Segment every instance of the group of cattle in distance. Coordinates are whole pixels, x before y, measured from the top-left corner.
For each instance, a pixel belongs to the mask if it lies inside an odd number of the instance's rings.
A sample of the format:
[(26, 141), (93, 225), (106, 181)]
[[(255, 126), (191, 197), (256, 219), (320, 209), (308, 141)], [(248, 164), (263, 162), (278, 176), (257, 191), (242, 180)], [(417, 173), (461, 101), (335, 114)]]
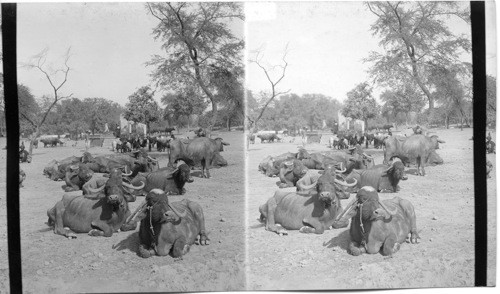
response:
[[(53, 160), (44, 169), (44, 174), (52, 180), (64, 180), (64, 192), (83, 191), (80, 193), (72, 193), (64, 194), (61, 200), (48, 210), (48, 225), (54, 227), (54, 233), (59, 234), (71, 239), (76, 237), (78, 233), (87, 233), (92, 236), (103, 236), (108, 237), (118, 230), (125, 231), (135, 230), (140, 221), (139, 235), (140, 243), (138, 254), (143, 257), (171, 255), (175, 258), (180, 258), (189, 251), (189, 247), (193, 244), (209, 245), (209, 240), (206, 235), (203, 210), (198, 203), (187, 199), (170, 203), (169, 196), (186, 194), (186, 183), (192, 183), (191, 169), (196, 166), (202, 166), (202, 176), (210, 177), (209, 169), (217, 159), (223, 159), (220, 155), (224, 145), (230, 145), (221, 138), (214, 139), (200, 137), (192, 140), (174, 139), (170, 141), (169, 164), (165, 167), (160, 168), (158, 160), (152, 157), (143, 149), (129, 153), (94, 156), (87, 151), (80, 156), (72, 156), (59, 161)], [(134, 212), (129, 211), (128, 203), (135, 201), (137, 196), (146, 196), (144, 200)]]
[[(409, 137), (391, 136), (383, 140), (384, 152), (384, 160), (382, 164), (376, 164), (371, 156), (364, 152), (360, 144), (345, 150), (335, 150), (310, 153), (301, 148), (296, 154), (290, 152), (276, 156), (268, 156), (259, 165), (259, 170), (266, 175), (279, 177), (278, 187), (283, 188), (296, 186), (296, 191), (292, 192), (279, 190), (259, 208), (260, 220), (265, 223), (266, 230), (285, 236), (288, 230), (299, 230), (300, 232), (322, 234), (326, 229), (347, 227), (351, 218), (349, 254), (358, 255), (363, 253), (391, 255), (398, 251), (401, 243), (406, 242), (417, 243), (419, 239), (416, 226), (416, 215), (413, 205), (407, 200), (398, 197), (388, 200), (380, 201), (378, 193), (383, 192), (397, 193), (400, 189), (399, 182), (407, 179), (405, 168), (412, 164), (417, 164), (417, 175), (425, 176), (425, 165), (444, 163), (436, 152), (440, 143), (446, 143), (435, 136), (426, 136), (422, 134), (415, 134)], [(355, 198), (343, 209), (340, 200), (349, 198), (351, 193), (357, 193)]]

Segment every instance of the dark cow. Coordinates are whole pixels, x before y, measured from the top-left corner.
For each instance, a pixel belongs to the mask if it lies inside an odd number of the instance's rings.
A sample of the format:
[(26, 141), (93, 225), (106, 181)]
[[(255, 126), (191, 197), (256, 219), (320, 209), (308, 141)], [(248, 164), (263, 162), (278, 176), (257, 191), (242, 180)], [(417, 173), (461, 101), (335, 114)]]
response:
[(141, 182), (145, 182), (145, 187), (138, 192), (146, 192), (147, 193), (154, 189), (159, 189), (163, 191), (168, 195), (181, 195), (185, 193), (184, 185), (187, 183), (192, 183), (193, 180), (190, 174), (191, 169), (188, 165), (181, 161), (179, 161), (176, 168), (168, 167), (162, 168), (154, 172), (146, 173), (139, 173), (131, 182), (131, 184), (135, 185)]
[(161, 136), (156, 138), (157, 151), (162, 152), (171, 147), (169, 143), (172, 139), (172, 137), (170, 136)]
[(44, 145), (44, 148), (48, 146), (55, 147), (57, 146), (57, 144), (63, 145), (64, 143), (57, 138), (53, 137), (55, 138), (49, 137), (51, 138), (46, 138), (40, 139), (40, 143), (41, 141)]
[[(296, 182), (297, 191), (307, 194), (307, 193), (315, 191), (318, 179), (326, 172), (333, 174), (337, 174), (336, 177), (338, 178), (340, 177), (341, 182), (344, 182), (344, 178), (340, 174), (346, 170), (338, 170), (339, 165), (328, 165), (325, 170), (308, 170), (306, 174)], [(344, 188), (340, 187), (337, 183), (335, 183), (336, 187), (337, 195), (340, 199), (345, 199), (349, 198), (349, 193), (345, 193)]]
[(279, 172), (280, 181), (278, 184), (279, 188), (293, 187), (297, 184), (295, 183), (306, 174), (308, 170), (300, 160), (294, 159), (293, 160), (287, 161), (282, 162), (280, 166), (280, 174)]
[(115, 232), (119, 230), (126, 231), (135, 229), (136, 225), (124, 225), (127, 218), (130, 214), (127, 202), (123, 194), (121, 170), (117, 169), (113, 169), (110, 174), (110, 178), (106, 183), (104, 189), (105, 197), (97, 199), (90, 199), (82, 195), (63, 195), (62, 200), (58, 201), (55, 206), (47, 211), (49, 226), (54, 226), (54, 233), (62, 235), (71, 238), (76, 238), (76, 233), (87, 233), (91, 236), (101, 236), (110, 237)]
[(350, 218), (351, 222), (349, 231), (351, 240), (349, 246), (349, 252), (356, 257), (364, 253), (375, 254), (381, 251), (384, 256), (391, 256), (400, 249), (400, 245), (407, 241), (416, 244), (419, 238), (417, 231), (416, 220), (416, 216), (413, 205), (407, 200), (396, 197), (384, 201), (380, 201), (377, 191), (371, 187), (367, 186), (361, 188), (358, 192), (356, 198), (349, 204), (338, 218), (339, 222), (343, 223)]
[(396, 156), (400, 158), (405, 164), (409, 164), (411, 162), (416, 161), (417, 167), (417, 175), (425, 176), (425, 171), (424, 167), (429, 157), (430, 153), (436, 149), (439, 149), (439, 143), (446, 143), (439, 139), (436, 135), (429, 137), (422, 135), (413, 135), (409, 137), (390, 137), (385, 140), (384, 160), (384, 164), (387, 164), (392, 157)]
[(164, 256), (171, 254), (172, 257), (179, 259), (189, 251), (191, 245), (195, 243), (202, 245), (209, 245), (209, 240), (206, 233), (204, 216), (202, 208), (199, 204), (193, 201), (185, 199), (178, 202), (169, 203), (168, 197), (165, 192), (159, 189), (153, 189), (147, 196), (145, 201), (135, 212), (128, 223), (135, 223), (136, 219), (141, 220), (139, 231), (139, 237), (140, 241), (138, 254), (143, 258), (147, 258), (155, 255)]
[[(95, 173), (86, 183), (82, 185), (83, 195), (90, 199), (97, 199), (105, 197), (104, 189), (106, 188), (106, 184), (109, 179), (109, 174), (101, 173)], [(136, 185), (129, 184), (127, 176), (130, 176), (130, 172), (129, 174), (122, 173), (122, 182), (121, 187), (125, 198), (127, 202), (135, 202), (137, 192), (143, 189), (146, 184), (143, 182), (136, 182)]]
[(31, 163), (32, 159), (32, 157), (27, 150), (23, 150), (19, 152), (19, 160), (21, 163), (28, 162), (26, 163)]
[(23, 185), (22, 184), (26, 177), (26, 173), (21, 169), (19, 169), (19, 187), (23, 187)]
[(496, 146), (495, 142), (490, 140), (486, 144), (486, 152), (489, 153), (494, 153), (496, 154), (495, 146)]
[[(286, 235), (288, 230), (299, 230), (303, 233), (312, 233), (321, 234), (332, 225), (335, 219), (342, 211), (340, 200), (338, 194), (344, 191), (337, 191), (339, 185), (348, 187), (356, 184), (351, 184), (338, 180), (330, 172), (324, 172), (318, 179), (315, 185), (316, 189), (313, 193), (309, 193), (310, 196), (303, 195), (296, 192), (277, 191), (265, 204), (261, 205), (259, 209), (261, 222), (265, 220), (266, 226), (266, 230), (282, 235)], [(347, 227), (348, 223), (347, 221), (343, 223), (337, 222), (333, 228)], [(280, 223), (281, 227), (275, 225)]]
[(213, 167), (216, 155), (223, 151), (223, 145), (229, 145), (229, 143), (224, 142), (222, 138), (211, 139), (205, 137), (201, 137), (190, 140), (172, 140), (170, 143), (169, 166), (173, 166), (178, 160), (182, 160), (192, 167), (201, 165), (202, 177), (210, 178), (210, 173), (209, 169)]
[(79, 164), (71, 165), (66, 168), (65, 178), (66, 186), (64, 188), (65, 192), (77, 191), (82, 189), (82, 187), (85, 183), (91, 179), (94, 173), (86, 164), (80, 163)]
[(348, 182), (352, 179), (356, 179), (358, 188), (366, 186), (370, 186), (374, 188), (379, 192), (386, 190), (391, 192), (395, 192), (399, 191), (398, 183), (402, 180), (408, 180), (404, 170), (405, 168), (403, 163), (399, 161), (394, 161), (391, 166), (383, 165), (377, 165), (370, 169), (362, 170), (354, 170), (344, 179)]
[(257, 137), (261, 140), (262, 144), (265, 140), (266, 141), (270, 143), (275, 141), (273, 140), (277, 140), (279, 139), (277, 135), (275, 133), (272, 133), (268, 134), (258, 134)]

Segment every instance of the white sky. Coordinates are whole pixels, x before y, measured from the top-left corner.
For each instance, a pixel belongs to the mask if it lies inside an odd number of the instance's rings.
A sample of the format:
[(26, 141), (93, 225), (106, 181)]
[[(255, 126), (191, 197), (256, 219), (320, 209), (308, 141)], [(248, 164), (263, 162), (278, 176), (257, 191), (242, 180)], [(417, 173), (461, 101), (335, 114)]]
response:
[[(152, 83), (149, 75), (152, 69), (144, 66), (152, 55), (161, 53), (160, 42), (155, 42), (151, 33), (158, 20), (149, 15), (143, 3), (19, 3), (18, 8), (18, 61), (25, 62), (45, 48), (49, 48), (48, 63), (61, 64), (60, 58), (70, 45), (72, 54), (69, 64), (72, 68), (67, 84), (62, 88), (62, 94), (71, 94), (77, 98), (102, 97), (115, 101), (123, 105), (127, 102), (127, 97), (140, 87)], [(368, 79), (366, 72), (368, 65), (360, 62), (372, 50), (381, 50), (378, 46), (378, 40), (373, 37), (369, 29), (375, 18), (360, 2), (246, 2), (246, 46), (249, 51), (247, 57), (252, 57), (251, 50), (262, 48), (264, 55), (263, 60), (273, 64), (279, 61), (287, 42), (289, 51), (287, 57), (289, 64), (286, 76), (279, 88), (299, 94), (310, 93), (320, 93), (341, 100), (355, 85)], [(18, 69), (18, 81), (31, 88), (36, 97), (53, 93), (45, 77), (35, 70)], [(262, 72), (251, 63), (247, 66), (246, 79), (247, 87), (256, 92), (269, 89), (269, 85)], [(496, 76), (496, 66), (489, 66), (496, 57), (496, 46), (487, 49), (488, 73)], [(468, 33), (469, 27), (462, 21), (457, 21), (452, 25), (457, 32)], [(496, 25), (487, 21), (487, 40), (495, 39), (489, 28)], [(494, 20), (495, 10), (487, 6), (486, 10)], [(494, 41), (486, 45), (496, 45)]]
[[(367, 70), (369, 65), (362, 62), (362, 59), (368, 57), (370, 51), (379, 51), (383, 50), (377, 45), (379, 40), (372, 36), (370, 26), (377, 18), (360, 2), (303, 2), (253, 3), (249, 2), (246, 7), (247, 19), (247, 47), (250, 51), (248, 57), (253, 58), (251, 50), (260, 49), (264, 54), (263, 61), (276, 65), (280, 60), (287, 43), (289, 50), (286, 59), (289, 64), (286, 76), (279, 85), (279, 90), (290, 90), (294, 93), (300, 94), (311, 93), (320, 93), (344, 101), (347, 92), (354, 88), (357, 84), (368, 80)], [(261, 69), (254, 64), (248, 64), (247, 69), (247, 87), (255, 92), (270, 89), (269, 83)], [(470, 26), (461, 20), (450, 21), (450, 27), (452, 31), (470, 35)], [(471, 61), (471, 55), (464, 57), (464, 61)], [(489, 52), (490, 57), (496, 56), (496, 51)], [(489, 68), (489, 73), (494, 73), (496, 69)], [(379, 89), (375, 89), (376, 96)]]

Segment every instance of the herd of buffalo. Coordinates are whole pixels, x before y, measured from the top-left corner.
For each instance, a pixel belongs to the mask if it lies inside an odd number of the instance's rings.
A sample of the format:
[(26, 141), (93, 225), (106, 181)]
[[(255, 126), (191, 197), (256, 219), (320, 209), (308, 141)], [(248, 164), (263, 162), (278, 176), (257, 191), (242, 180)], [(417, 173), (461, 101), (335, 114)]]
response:
[[(60, 160), (53, 160), (45, 166), (43, 173), (51, 180), (64, 182), (63, 188), (65, 192), (61, 200), (47, 211), (49, 226), (53, 227), (54, 233), (73, 239), (80, 233), (87, 233), (91, 236), (112, 236), (114, 232), (135, 230), (140, 221), (139, 230), (140, 243), (138, 255), (143, 257), (170, 255), (178, 259), (188, 252), (191, 244), (209, 245), (205, 230), (204, 212), (198, 203), (187, 199), (170, 203), (168, 195), (180, 195), (186, 192), (186, 184), (193, 182), (191, 170), (196, 167), (201, 168), (201, 177), (210, 177), (210, 168), (227, 165), (227, 161), (220, 155), (225, 145), (230, 145), (221, 138), (211, 139), (201, 134), (193, 139), (176, 138), (168, 137), (164, 142), (160, 136), (154, 143), (159, 149), (168, 148), (169, 163), (166, 167), (159, 167), (159, 160), (149, 155), (143, 145), (132, 144), (130, 152), (123, 153), (123, 149), (117, 149), (115, 140), (112, 145), (116, 153), (104, 155), (93, 155), (86, 151), (80, 156), (73, 156)], [(144, 200), (134, 212), (130, 211), (127, 203), (136, 201), (138, 196), (145, 196)], [(20, 156), (25, 155), (24, 142), (20, 147)], [(23, 171), (20, 175), (20, 187), (26, 175)]]
[[(405, 168), (412, 164), (416, 165), (416, 175), (425, 176), (425, 166), (443, 164), (443, 160), (436, 152), (440, 143), (446, 143), (434, 135), (423, 134), (423, 130), (417, 125), (410, 136), (393, 136), (388, 133), (379, 133), (370, 135), (352, 132), (340, 132), (330, 139), (329, 145), (333, 150), (311, 153), (302, 147), (295, 153), (289, 152), (276, 156), (268, 156), (261, 161), (258, 170), (267, 176), (280, 178), (277, 184), (279, 188), (296, 187), (295, 191), (285, 190), (278, 190), (259, 209), (261, 222), (265, 223), (265, 229), (280, 235), (287, 235), (287, 230), (298, 230), (303, 233), (311, 233), (322, 234), (327, 228), (347, 228), (350, 219), (350, 236), (349, 253), (356, 256), (365, 253), (374, 254), (380, 252), (384, 255), (391, 256), (399, 250), (401, 244), (405, 242), (418, 243), (415, 209), (409, 201), (398, 197), (381, 201), (377, 193), (386, 192), (397, 193), (400, 189), (399, 182), (407, 179)], [(362, 149), (364, 143), (367, 149), (370, 143), (376, 148), (383, 148), (384, 156), (383, 163), (376, 165), (372, 157)], [(350, 198), (350, 193), (356, 193), (356, 197), (343, 209), (340, 200)], [(491, 170), (493, 164), (489, 163), (487, 168)], [(488, 141), (492, 143), (490, 135)]]
[[(397, 192), (401, 189), (398, 183), (407, 179), (405, 168), (415, 163), (417, 175), (425, 176), (425, 166), (442, 164), (443, 160), (436, 152), (440, 143), (446, 143), (434, 135), (423, 134), (421, 128), (415, 127), (411, 136), (392, 136), (388, 133), (366, 134), (339, 132), (329, 142), (332, 150), (312, 153), (301, 147), (296, 153), (289, 152), (276, 156), (266, 156), (259, 165), (258, 169), (268, 177), (279, 177), (278, 188), (296, 187), (295, 191), (279, 190), (259, 208), (260, 220), (265, 223), (266, 230), (285, 236), (288, 230), (320, 234), (331, 228), (344, 228), (349, 226), (350, 239), (349, 252), (353, 255), (381, 253), (390, 256), (399, 250), (401, 244), (405, 242), (418, 243), (415, 209), (409, 201), (398, 197), (381, 201), (378, 196), (380, 192)], [(139, 221), (140, 244), (138, 254), (143, 257), (171, 255), (175, 258), (180, 258), (189, 251), (190, 245), (195, 244), (208, 245), (203, 210), (198, 203), (187, 199), (170, 203), (167, 195), (183, 195), (186, 191), (186, 184), (194, 181), (191, 174), (193, 168), (201, 168), (201, 177), (210, 178), (210, 168), (226, 166), (227, 162), (220, 154), (228, 144), (222, 138), (210, 139), (200, 129), (194, 139), (176, 138), (172, 135), (155, 137), (118, 139), (112, 142), (113, 154), (95, 156), (88, 152), (60, 160), (51, 160), (42, 171), (50, 180), (64, 181), (63, 189), (66, 193), (48, 212), (48, 225), (54, 227), (54, 233), (75, 239), (78, 233), (87, 233), (92, 236), (111, 236), (114, 232), (135, 230)], [(149, 155), (146, 149), (156, 145), (158, 151), (168, 151), (169, 161), (167, 167), (160, 167), (157, 159)], [(367, 149), (370, 143), (376, 148), (383, 148), (384, 155), (383, 164), (375, 164), (374, 159), (363, 150), (363, 143)], [(19, 155), (21, 162), (31, 162), (31, 157), (22, 142)], [(146, 197), (134, 212), (129, 211), (128, 203), (136, 201), (138, 196)], [(340, 200), (350, 198), (350, 193), (356, 193), (356, 197), (343, 209)], [(487, 142), (488, 152), (494, 152), (494, 143), (488, 133)], [(20, 188), (27, 175), (20, 169)], [(488, 161), (488, 175), (493, 165)], [(272, 142), (274, 137), (260, 138)]]

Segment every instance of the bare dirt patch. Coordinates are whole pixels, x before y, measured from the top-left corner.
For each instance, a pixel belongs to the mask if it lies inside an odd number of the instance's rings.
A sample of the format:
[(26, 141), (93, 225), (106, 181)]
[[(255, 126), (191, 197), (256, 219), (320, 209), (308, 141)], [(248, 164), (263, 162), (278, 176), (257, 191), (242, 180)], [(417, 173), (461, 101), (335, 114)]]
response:
[[(186, 185), (187, 194), (180, 196), (169, 196), (170, 201), (179, 201), (185, 198), (200, 203), (204, 210), (207, 231), (212, 243), (208, 246), (192, 246), (190, 251), (182, 261), (174, 261), (172, 257), (153, 257), (145, 260), (137, 255), (138, 243), (138, 231), (114, 233), (110, 238), (89, 236), (85, 234), (79, 234), (77, 239), (71, 240), (56, 234), (45, 224), (47, 220), (46, 211), (62, 198), (64, 192), (60, 187), (65, 183), (51, 181), (42, 174), (43, 168), (51, 159), (61, 159), (73, 155), (80, 156), (85, 149), (81, 140), (76, 147), (71, 147), (71, 143), (64, 147), (35, 149), (32, 164), (22, 163), (21, 167), (26, 173), (25, 187), (20, 189), (21, 239), (23, 282), (23, 288), (26, 293), (112, 292), (167, 291), (220, 291), (241, 290), (245, 288), (244, 263), (245, 258), (244, 197), (244, 169), (243, 136), (242, 132), (223, 132), (219, 135), (230, 144), (221, 155), (229, 162), (227, 167), (211, 170), (212, 179), (195, 178), (194, 182)], [(8, 290), (8, 271), (3, 261), (6, 256), (5, 195), (0, 194), (0, 256), (1, 262), (0, 273), (0, 292)], [(109, 142), (102, 148), (94, 147), (89, 150), (93, 154), (102, 154), (111, 153)], [(152, 152), (151, 156), (157, 156), (160, 160), (160, 168), (168, 163), (167, 153)], [(0, 191), (5, 191), (5, 171), (0, 168)], [(134, 210), (145, 197), (138, 197), (137, 201), (129, 204), (130, 209)], [(5, 167), (5, 154), (0, 162)]]
[[(401, 191), (396, 194), (380, 193), (380, 199), (386, 199), (398, 196), (410, 200), (415, 207), (421, 243), (416, 245), (406, 244), (390, 259), (379, 254), (354, 257), (347, 253), (349, 238), (348, 228), (329, 230), (321, 235), (303, 234), (297, 231), (289, 231), (289, 236), (282, 236), (266, 231), (263, 224), (258, 221), (259, 216), (258, 207), (267, 201), (278, 189), (276, 185), (277, 178), (269, 178), (258, 172), (258, 163), (268, 155), (278, 155), (288, 151), (295, 152), (300, 145), (299, 140), (294, 143), (254, 144), (249, 147), (247, 179), (249, 188), (247, 193), (248, 251), (249, 268), (248, 289), (254, 290), (303, 289), (354, 289), (387, 288), (453, 287), (474, 286), (474, 189), (473, 150), (472, 129), (458, 129), (442, 130), (434, 130), (445, 142), (438, 151), (445, 163), (440, 166), (426, 167), (426, 177), (415, 176), (415, 167), (408, 169), (409, 180), (400, 183)], [(488, 180), (489, 245), (488, 284), (493, 286), (495, 277), (496, 221), (496, 200), (495, 171), (492, 171), (492, 178)], [(376, 164), (382, 163), (383, 153), (381, 149), (368, 149), (367, 153), (374, 155)], [(310, 144), (306, 148), (311, 151), (328, 150), (324, 144)], [(356, 195), (351, 193), (351, 199), (341, 201), (344, 207)], [(493, 153), (487, 157), (496, 166)]]

